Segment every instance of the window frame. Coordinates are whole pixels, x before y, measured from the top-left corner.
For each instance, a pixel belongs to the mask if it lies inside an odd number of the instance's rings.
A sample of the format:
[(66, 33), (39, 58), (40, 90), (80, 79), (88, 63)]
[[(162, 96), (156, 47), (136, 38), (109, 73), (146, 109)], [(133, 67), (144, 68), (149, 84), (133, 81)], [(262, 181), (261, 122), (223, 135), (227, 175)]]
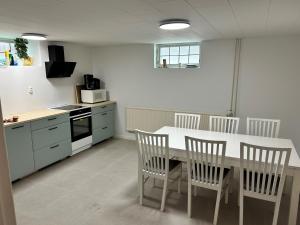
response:
[[(160, 49), (165, 47), (168, 48), (169, 48), (169, 55), (168, 53), (169, 60), (170, 62), (170, 57), (173, 56), (178, 56), (178, 62), (180, 57), (181, 56), (187, 56), (188, 58), (188, 63), (186, 64), (179, 64), (181, 63), (175, 64), (167, 64), (168, 67), (166, 68), (177, 69), (181, 69), (200, 68), (201, 58), (201, 43), (199, 42), (187, 42), (183, 43), (178, 43), (160, 44), (156, 44), (155, 47), (155, 57), (154, 61), (155, 63), (154, 67), (157, 68), (164, 68), (162, 67), (161, 66), (160, 60), (161, 56), (160, 53)], [(195, 55), (199, 56), (199, 63), (195, 64), (189, 64), (189, 60), (190, 56), (192, 56)], [(190, 46), (199, 46), (199, 54), (190, 54)], [(187, 46), (189, 47), (189, 51), (187, 55), (181, 55), (180, 54), (180, 47), (185, 47), (183, 46)], [(170, 50), (171, 47), (177, 47), (179, 48), (179, 52), (178, 55), (171, 55)], [(195, 65), (195, 67), (188, 67), (188, 65)], [(184, 65), (182, 66), (179, 65)]]
[[(12, 44), (13, 46), (14, 44), (14, 40), (12, 39), (4, 39), (0, 38), (0, 43), (6, 43), (10, 45), (10, 49)], [(13, 54), (15, 56), (15, 60), (19, 60), (19, 57), (18, 59), (17, 55), (15, 51)], [(10, 67), (10, 65), (1, 65), (0, 63), (0, 67)], [(5, 52), (0, 52), (1, 53), (3, 54)], [(17, 66), (19, 66), (18, 64)]]

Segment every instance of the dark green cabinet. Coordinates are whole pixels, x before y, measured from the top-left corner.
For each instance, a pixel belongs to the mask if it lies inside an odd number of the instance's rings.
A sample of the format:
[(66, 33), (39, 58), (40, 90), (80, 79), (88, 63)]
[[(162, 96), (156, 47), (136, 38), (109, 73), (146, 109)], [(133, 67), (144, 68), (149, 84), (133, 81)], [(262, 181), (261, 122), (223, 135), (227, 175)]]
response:
[(24, 123), (11, 126), (5, 128), (5, 132), (7, 149), (9, 163), (11, 180), (13, 181), (23, 177), (31, 173), (35, 170), (34, 167), (34, 159), (32, 147), (32, 136), (31, 129), (29, 121), (28, 123)]

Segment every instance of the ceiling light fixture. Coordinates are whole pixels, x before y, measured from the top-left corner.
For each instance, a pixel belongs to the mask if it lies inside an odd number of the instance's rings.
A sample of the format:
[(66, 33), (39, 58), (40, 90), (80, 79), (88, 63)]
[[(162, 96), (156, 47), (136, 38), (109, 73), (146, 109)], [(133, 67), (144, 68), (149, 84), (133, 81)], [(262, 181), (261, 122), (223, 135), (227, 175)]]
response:
[(189, 27), (190, 27), (190, 22), (188, 20), (184, 19), (168, 19), (160, 22), (160, 29), (167, 30), (174, 30), (185, 29)]
[(23, 33), (22, 36), (22, 38), (30, 40), (46, 40), (47, 38), (47, 36), (43, 34), (35, 33)]

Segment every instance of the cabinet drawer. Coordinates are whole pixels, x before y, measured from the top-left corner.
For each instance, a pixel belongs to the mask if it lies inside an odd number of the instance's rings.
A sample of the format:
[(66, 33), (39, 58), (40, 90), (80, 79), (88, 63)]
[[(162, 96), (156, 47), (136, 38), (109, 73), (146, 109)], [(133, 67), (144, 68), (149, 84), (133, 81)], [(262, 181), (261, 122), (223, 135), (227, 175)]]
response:
[(108, 105), (93, 107), (92, 108), (92, 114), (103, 113), (101, 112), (112, 111), (114, 108), (114, 104), (110, 104)]
[(34, 162), (32, 146), (32, 139), (31, 132), (30, 123), (24, 123), (16, 125), (10, 126), (5, 128), (5, 133), (9, 165), (11, 180), (13, 181), (17, 179), (21, 178), (33, 172), (34, 170)]
[(115, 111), (106, 111), (108, 112), (97, 113), (99, 114), (94, 114), (92, 117), (92, 123), (93, 129), (103, 128), (104, 127), (109, 125), (113, 123), (113, 112)]
[(40, 148), (49, 146), (60, 141), (68, 139), (71, 139), (70, 122), (67, 122), (55, 125), (45, 128), (33, 131), (32, 134), (33, 143), (33, 147), (35, 151)]
[(69, 117), (67, 113), (66, 114), (62, 114), (49, 117), (44, 118), (39, 120), (33, 121), (31, 122), (31, 126), (32, 130), (36, 130), (51, 126), (65, 122), (67, 122), (69, 119)]
[(35, 169), (37, 170), (42, 168), (53, 163), (62, 159), (70, 155), (71, 155), (72, 150), (71, 149), (71, 141), (70, 139), (65, 141), (54, 144), (52, 146), (43, 148), (39, 150), (34, 152)]
[(102, 128), (100, 128), (93, 130), (93, 136), (92, 134), (93, 144), (94, 144), (98, 143), (102, 141), (111, 137), (113, 137), (114, 133), (114, 128), (113, 124), (108, 124), (110, 125), (105, 126)]

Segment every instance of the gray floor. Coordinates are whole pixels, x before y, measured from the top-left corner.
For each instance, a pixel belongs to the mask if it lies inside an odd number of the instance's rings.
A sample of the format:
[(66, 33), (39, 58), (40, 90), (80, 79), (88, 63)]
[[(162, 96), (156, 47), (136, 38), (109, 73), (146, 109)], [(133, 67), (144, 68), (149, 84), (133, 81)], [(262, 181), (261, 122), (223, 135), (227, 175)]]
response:
[[(186, 225), (190, 224), (207, 225), (212, 223), (216, 194), (211, 191), (199, 191), (199, 195), (193, 198), (192, 219), (188, 218), (186, 211), (187, 206), (186, 189), (186, 182), (182, 185), (183, 193), (179, 195), (176, 191), (176, 184), (170, 186), (165, 212), (159, 212), (161, 196), (161, 186), (152, 188), (151, 180), (146, 186), (144, 206), (138, 205), (137, 184), (137, 159), (135, 142), (113, 139), (100, 144), (87, 151), (53, 165), (17, 182), (13, 186), (18, 225), (148, 225), (152, 224), (177, 225)], [(245, 204), (245, 225), (272, 224), (273, 205), (258, 200), (246, 199)], [(238, 218), (237, 195), (235, 191), (230, 197), (228, 206), (222, 201), (219, 217), (219, 225), (238, 225)], [(286, 225), (287, 217), (288, 196), (284, 196), (280, 212), (279, 225)]]

